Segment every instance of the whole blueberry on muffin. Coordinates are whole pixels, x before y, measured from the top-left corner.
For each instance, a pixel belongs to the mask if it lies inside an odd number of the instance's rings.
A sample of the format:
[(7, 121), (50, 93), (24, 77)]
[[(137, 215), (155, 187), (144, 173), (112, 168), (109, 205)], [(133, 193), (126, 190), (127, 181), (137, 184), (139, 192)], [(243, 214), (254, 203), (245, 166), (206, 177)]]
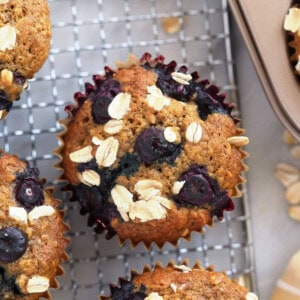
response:
[(58, 201), (51, 197), (51, 190), (45, 190), (43, 186), (45, 182), (39, 179), (39, 171), (35, 168), (30, 168), (28, 164), (20, 160), (15, 156), (9, 155), (1, 151), (0, 154), (0, 279), (0, 299), (26, 299), (30, 300), (39, 299), (43, 297), (49, 298), (48, 288), (58, 286), (55, 277), (64, 273), (59, 264), (67, 259), (64, 250), (69, 241), (63, 236), (68, 227), (63, 223), (61, 211), (57, 211)]
[(202, 269), (198, 263), (192, 268), (188, 267), (185, 261), (182, 265), (175, 265), (172, 261), (165, 268), (158, 264), (151, 270), (147, 265), (144, 269), (142, 274), (132, 271), (131, 279), (127, 280), (123, 278), (119, 278), (119, 285), (111, 284), (110, 287), (111, 293), (110, 297), (101, 297), (102, 300), (127, 300), (131, 299), (138, 300), (181, 300), (196, 299), (219, 300), (223, 299), (240, 300), (259, 300), (254, 293), (250, 293), (247, 288), (241, 286), (221, 272), (215, 272), (212, 268)]
[(244, 131), (236, 126), (236, 121), (231, 115), (232, 105), (224, 102), (225, 94), (220, 94), (216, 85), (210, 85), (207, 80), (200, 80), (197, 72), (190, 74), (184, 65), (177, 70), (175, 61), (165, 64), (162, 55), (152, 60), (150, 54), (146, 54), (139, 60), (131, 56), (126, 64), (119, 63), (117, 71), (106, 67), (104, 76), (96, 75), (93, 78), (95, 84), (85, 83), (85, 93), (75, 93), (76, 105), (68, 106), (69, 117), (61, 122), (66, 130), (59, 135), (63, 145), (56, 151), (62, 159), (58, 166), (63, 169), (62, 179), (69, 180), (69, 187), (73, 192), (73, 200), (80, 202), (82, 214), (89, 213), (88, 224), (94, 227), (97, 232), (106, 232), (106, 237), (110, 238), (117, 234), (122, 242), (129, 238), (134, 246), (141, 241), (148, 247), (153, 241), (161, 247), (166, 241), (175, 244), (180, 237), (189, 238), (191, 231), (200, 231), (205, 224), (211, 225), (214, 216), (222, 220), (224, 210), (233, 210), (233, 203), (231, 197), (240, 195), (237, 185), (242, 182), (241, 174), (246, 168), (242, 161), (246, 154), (239, 148), (248, 143), (248, 138), (240, 135)]
[(35, 73), (40, 69), (47, 58), (50, 49), (51, 27), (49, 13), (49, 8), (46, 0), (1, 0), (0, 3), (0, 119), (4, 118), (11, 108), (13, 100), (18, 100), (23, 89), (27, 87), (27, 79), (32, 78)]

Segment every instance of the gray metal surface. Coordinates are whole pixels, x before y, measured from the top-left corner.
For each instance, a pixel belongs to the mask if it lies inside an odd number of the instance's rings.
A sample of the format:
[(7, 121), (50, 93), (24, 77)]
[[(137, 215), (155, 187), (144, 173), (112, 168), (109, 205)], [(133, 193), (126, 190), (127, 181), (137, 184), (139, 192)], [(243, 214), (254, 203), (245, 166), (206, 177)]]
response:
[[(237, 103), (237, 93), (231, 49), (227, 1), (223, 0), (88, 0), (49, 0), (53, 29), (52, 47), (49, 58), (20, 100), (14, 107), (7, 119), (0, 126), (0, 146), (11, 153), (15, 153), (40, 169), (42, 176), (47, 178), (49, 182), (55, 184), (59, 173), (52, 166), (57, 160), (52, 151), (58, 144), (56, 135), (61, 129), (58, 120), (67, 116), (64, 110), (65, 105), (73, 102), (73, 95), (76, 91), (83, 90), (84, 81), (90, 81), (93, 73), (102, 73), (105, 65), (114, 66), (115, 60), (125, 60), (130, 52), (140, 56), (147, 51), (154, 55), (163, 54), (167, 61), (174, 59), (180, 64), (185, 64), (192, 70), (198, 70), (202, 78), (208, 78), (228, 94), (228, 99)], [(67, 220), (71, 226), (70, 236), (72, 243), (68, 250), (70, 261), (64, 265), (66, 274), (59, 279), (61, 286), (60, 290), (53, 291), (53, 298), (62, 300), (81, 299), (95, 299), (99, 293), (107, 294), (109, 282), (116, 282), (119, 276), (128, 276), (131, 269), (142, 270), (144, 264), (152, 265), (159, 260), (165, 265), (171, 258), (178, 263), (185, 258), (189, 258), (191, 265), (197, 260), (201, 261), (204, 267), (215, 265), (216, 270), (225, 271), (234, 278), (244, 274), (250, 281), (251, 288), (256, 291), (253, 251), (246, 186), (242, 186), (246, 196), (235, 200), (236, 210), (226, 214), (224, 222), (216, 222), (214, 228), (207, 228), (203, 235), (194, 232), (191, 243), (181, 239), (177, 248), (167, 243), (161, 251), (154, 246), (148, 252), (141, 244), (133, 251), (128, 243), (120, 248), (117, 238), (107, 241), (103, 236), (94, 234), (91, 228), (86, 227), (86, 218), (79, 215), (77, 205), (69, 204), (67, 195), (58, 194), (64, 199), (67, 210)], [(182, 25), (180, 32), (173, 34), (166, 33), (162, 26), (162, 17), (177, 16)]]

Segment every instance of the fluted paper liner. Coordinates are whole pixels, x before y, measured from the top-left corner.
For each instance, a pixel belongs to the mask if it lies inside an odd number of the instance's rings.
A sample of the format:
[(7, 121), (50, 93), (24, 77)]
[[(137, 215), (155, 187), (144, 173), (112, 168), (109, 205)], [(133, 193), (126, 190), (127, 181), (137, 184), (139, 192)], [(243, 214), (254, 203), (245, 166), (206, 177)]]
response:
[[(136, 270), (131, 270), (131, 275), (129, 280), (132, 281), (137, 277), (145, 273), (151, 272), (149, 273), (151, 273), (159, 269), (172, 268), (175, 270), (180, 270), (180, 268), (178, 267), (184, 266), (188, 268), (187, 270), (191, 269), (192, 270), (200, 270), (207, 271), (207, 274), (214, 273), (214, 266), (210, 266), (210, 267), (204, 269), (201, 265), (200, 261), (198, 259), (192, 267), (189, 267), (189, 261), (186, 257), (180, 264), (176, 264), (174, 260), (170, 260), (166, 267), (164, 267), (162, 263), (158, 261), (152, 269), (148, 264), (143, 267), (143, 271), (140, 273)], [(232, 283), (238, 285), (243, 291), (246, 300), (246, 296), (249, 291), (248, 289), (239, 285), (233, 280), (232, 279)], [(111, 300), (111, 296), (100, 296), (100, 300)], [(122, 277), (118, 279), (120, 283), (126, 281), (126, 279)], [(119, 285), (114, 284), (110, 284), (111, 287), (119, 287)], [(159, 292), (154, 289), (152, 287), (151, 292)], [(221, 274), (222, 273), (226, 276), (225, 272), (215, 272)], [(189, 271), (186, 271), (182, 270), (183, 273)], [(156, 286), (160, 286), (159, 282)], [(141, 285), (144, 282), (140, 282)]]
[(271, 300), (300, 300), (300, 250), (294, 254), (290, 260), (280, 279), (278, 280), (272, 296)]
[[(124, 245), (125, 241), (129, 240), (132, 248), (135, 248), (140, 242), (143, 243), (146, 249), (149, 249), (152, 243), (156, 244), (160, 250), (167, 241), (176, 247), (180, 238), (190, 241), (191, 237), (191, 233), (194, 231), (199, 233), (203, 233), (203, 228), (205, 225), (212, 226), (213, 224), (213, 220), (209, 213), (208, 209), (201, 209), (203, 210), (201, 227), (199, 224), (197, 228), (190, 229), (186, 228), (181, 230), (178, 234), (175, 239), (165, 240), (161, 242), (153, 240), (149, 241), (145, 241), (141, 239), (134, 240), (130, 237), (124, 237), (120, 236), (117, 226), (123, 223), (118, 223), (117, 219), (113, 219), (114, 223), (111, 225), (116, 231), (119, 239), (120, 245)], [(62, 166), (62, 150), (64, 147), (64, 137), (68, 131), (68, 125), (72, 120), (72, 116), (68, 116), (68, 117), (59, 121), (62, 127), (62, 131), (57, 134), (60, 146), (54, 150), (54, 153), (59, 159), (58, 163), (54, 167), (61, 172), (60, 176), (58, 178), (59, 181), (63, 182), (67, 181), (64, 175), (64, 170)], [(233, 189), (227, 190), (229, 197), (234, 198), (240, 197), (242, 193), (238, 185), (245, 183), (246, 179), (244, 178), (243, 173), (248, 170), (248, 166), (244, 163), (244, 159), (249, 156), (248, 152), (244, 151), (240, 146), (237, 146), (241, 154), (242, 158), (242, 170), (239, 176), (239, 182)], [(136, 65), (136, 58), (133, 56), (129, 56), (128, 61), (124, 63), (117, 62), (117, 65), (121, 68), (127, 68), (133, 65)], [(236, 136), (241, 136), (246, 131), (243, 129), (236, 126)], [(152, 224), (158, 223), (168, 219), (168, 217), (164, 219), (148, 221), (143, 223), (148, 223), (152, 222)], [(79, 107), (79, 103), (75, 103), (72, 108), (76, 109)], [(132, 223), (134, 227), (136, 223), (132, 222), (126, 222), (127, 224)], [(139, 222), (139, 226), (142, 226), (143, 222)]]

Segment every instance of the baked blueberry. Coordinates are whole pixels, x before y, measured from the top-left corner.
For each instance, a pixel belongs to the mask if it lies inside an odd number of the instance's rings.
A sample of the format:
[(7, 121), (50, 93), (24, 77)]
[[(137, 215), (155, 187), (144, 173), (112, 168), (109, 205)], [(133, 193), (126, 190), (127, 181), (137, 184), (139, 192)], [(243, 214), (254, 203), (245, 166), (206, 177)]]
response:
[(25, 252), (28, 246), (28, 239), (26, 234), (17, 228), (15, 227), (6, 227), (8, 228), (4, 228), (0, 229), (0, 262), (8, 263), (13, 262), (20, 258)]

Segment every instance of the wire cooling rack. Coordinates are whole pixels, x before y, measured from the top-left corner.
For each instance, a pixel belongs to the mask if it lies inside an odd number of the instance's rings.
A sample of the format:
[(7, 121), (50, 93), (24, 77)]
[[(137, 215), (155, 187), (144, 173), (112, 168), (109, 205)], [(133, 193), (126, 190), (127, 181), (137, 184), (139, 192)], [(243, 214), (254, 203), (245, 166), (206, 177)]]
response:
[[(41, 176), (48, 178), (49, 183), (55, 183), (59, 173), (51, 166), (58, 161), (51, 151), (58, 145), (56, 134), (61, 130), (59, 120), (66, 117), (64, 110), (65, 105), (73, 101), (73, 93), (83, 89), (84, 81), (90, 81), (93, 73), (102, 73), (105, 65), (113, 66), (116, 60), (126, 60), (128, 53), (134, 53), (139, 56), (148, 51), (154, 55), (163, 54), (167, 61), (174, 59), (180, 64), (184, 64), (193, 70), (198, 70), (203, 78), (208, 78), (228, 94), (228, 99), (237, 103), (237, 89), (234, 78), (234, 69), (231, 48), (227, 0), (55, 0), (49, 0), (53, 30), (52, 46), (49, 58), (19, 102), (15, 105), (7, 119), (0, 124), (0, 146), (10, 153), (15, 153), (41, 170)], [(53, 292), (53, 298), (61, 300), (97, 299), (99, 293), (103, 294), (109, 292), (108, 283), (117, 281), (118, 276), (129, 276), (131, 268), (141, 271), (145, 264), (153, 265), (158, 260), (165, 265), (171, 258), (177, 263), (188, 257), (192, 265), (197, 259), (206, 267), (213, 264), (217, 270), (224, 271), (233, 278), (243, 275), (247, 278), (251, 289), (257, 292), (254, 265), (249, 212), (246, 187), (243, 186), (244, 198), (235, 200), (236, 210), (225, 215), (225, 221), (215, 223), (214, 228), (207, 228), (204, 235), (196, 233), (192, 235), (192, 242), (180, 240), (178, 249), (168, 244), (161, 251), (154, 246), (147, 252), (141, 244), (133, 251), (128, 244), (121, 248), (116, 237), (109, 241), (86, 226), (86, 217), (79, 216), (78, 206), (69, 204), (66, 195), (59, 195), (64, 199), (67, 210), (67, 220), (71, 226), (70, 236), (72, 243), (68, 250), (70, 261), (64, 265), (66, 273), (60, 280), (61, 288)], [(162, 18), (171, 17), (178, 17), (181, 28), (177, 33), (169, 34), (164, 31), (162, 24)]]

